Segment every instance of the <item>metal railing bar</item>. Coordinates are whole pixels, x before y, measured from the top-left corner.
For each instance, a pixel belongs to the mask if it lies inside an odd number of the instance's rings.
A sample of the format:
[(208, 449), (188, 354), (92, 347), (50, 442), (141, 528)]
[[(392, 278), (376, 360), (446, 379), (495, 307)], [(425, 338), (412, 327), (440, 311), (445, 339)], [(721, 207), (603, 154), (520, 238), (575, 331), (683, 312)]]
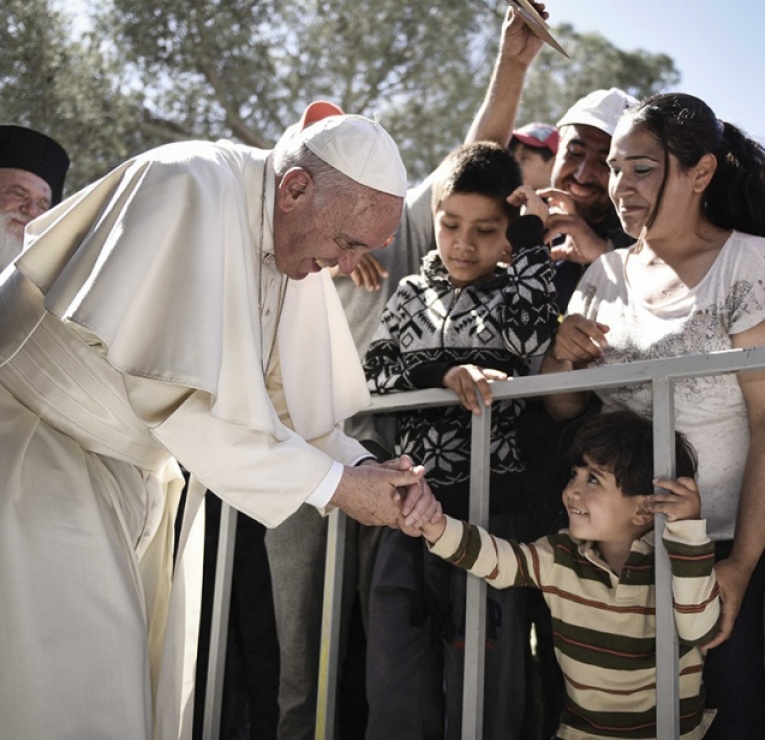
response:
[[(689, 377), (700, 377), (765, 368), (765, 346), (673, 358), (599, 367), (545, 375), (537, 375), (492, 383), (494, 400), (500, 400), (627, 385)], [(230, 594), (236, 512), (224, 504), (222, 511), (210, 652), (210, 664), (205, 709), (205, 740), (217, 740), (218, 733)], [(339, 640), (340, 590), (334, 579), (341, 578), (345, 539), (339, 535), (328, 540), (327, 569), (328, 577), (325, 583), (325, 601), (322, 640), (329, 634), (330, 645), (322, 645), (322, 661), (327, 650), (327, 657), (321, 666), (320, 684), (337, 678), (337, 653)], [(359, 414), (453, 405), (458, 402), (453, 392), (446, 389), (428, 389), (373, 397), (371, 406)], [(317, 738), (330, 738), (334, 731), (334, 692), (326, 683), (317, 706)], [(471, 615), (471, 610), (485, 608), (485, 598), (469, 590), (467, 620), (481, 619), (479, 614)], [(470, 700), (473, 707), (482, 706), (483, 674), (481, 670), (481, 699), (478, 698), (479, 683), (470, 683), (466, 674), (465, 686), (475, 694)], [(655, 391), (654, 423), (672, 405), (662, 401), (656, 407), (656, 397), (664, 398), (664, 391)], [(487, 424), (488, 414), (474, 419), (474, 434), (484, 435), (475, 431), (476, 424)], [(657, 456), (657, 469), (670, 470), (669, 463)], [(667, 669), (657, 661), (657, 679), (662, 680)], [(674, 429), (674, 416), (659, 422), (664, 427)], [(471, 520), (482, 523), (481, 515), (471, 509)], [(661, 565), (657, 559), (657, 580), (668, 565)], [(466, 643), (465, 663), (467, 668), (472, 656)], [(337, 512), (337, 527), (344, 523), (345, 516)], [(466, 706), (463, 711), (463, 728), (469, 713)], [(667, 446), (654, 454), (670, 454)], [(480, 474), (488, 473), (488, 466), (485, 461)], [(482, 449), (479, 460), (485, 460), (486, 451)], [(662, 731), (667, 720), (661, 715)], [(485, 590), (485, 585), (478, 579), (467, 579), (478, 582)], [(660, 629), (657, 623), (657, 648)], [(660, 608), (657, 602), (657, 621)], [(656, 538), (661, 539), (658, 528)], [(483, 713), (476, 711), (475, 718)]]
[[(630, 385), (649, 382), (657, 378), (703, 377), (741, 371), (761, 369), (765, 366), (765, 347), (728, 350), (721, 352), (590, 368), (565, 372), (514, 378), (507, 381), (492, 382), (492, 393), (495, 400), (545, 395), (561, 392), (592, 390), (620, 385)], [(363, 410), (360, 414), (451, 405), (457, 403), (454, 393), (447, 389), (429, 389), (373, 396), (371, 406)]]
[(222, 501), (221, 507), (219, 537), (217, 552), (212, 614), (210, 630), (210, 640), (203, 723), (203, 740), (218, 740), (220, 733), (222, 702), (226, 657), (234, 555), (236, 536), (237, 510)]
[[(657, 695), (656, 719), (657, 723), (657, 740), (674, 740), (680, 736), (679, 699), (679, 651), (673, 604), (672, 576), (669, 556), (663, 542), (663, 537), (666, 518), (665, 514), (656, 514), (654, 523), (655, 557), (655, 600)], [(673, 381), (668, 378), (657, 378), (652, 381), (653, 399), (653, 438), (654, 470), (656, 475), (673, 479), (676, 473), (675, 458), (675, 421), (674, 414)]]
[[(483, 736), (483, 723), (486, 616), (486, 583), (481, 579), (467, 577), (466, 589), (464, 669), (462, 715), (462, 740), (480, 740)], [(487, 528), (489, 523), (489, 493), (490, 471), (489, 462), (492, 407), (484, 407), (481, 416), (472, 416), (471, 435), (471, 466), (469, 515), (470, 521)], [(482, 399), (478, 395), (478, 402), (482, 407)]]
[(315, 740), (332, 740), (334, 735), (337, 689), (339, 678), (339, 657), (342, 597), (342, 585), (344, 569), (347, 517), (341, 510), (335, 510), (329, 515), (325, 567), (324, 598), (322, 614), (321, 646), (317, 695), (317, 712), (315, 732)]

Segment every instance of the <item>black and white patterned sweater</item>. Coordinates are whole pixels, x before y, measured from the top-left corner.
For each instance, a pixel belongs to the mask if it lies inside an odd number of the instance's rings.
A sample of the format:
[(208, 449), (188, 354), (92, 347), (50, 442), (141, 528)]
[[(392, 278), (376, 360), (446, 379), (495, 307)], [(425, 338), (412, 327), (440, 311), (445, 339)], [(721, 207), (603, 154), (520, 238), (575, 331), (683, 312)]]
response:
[[(504, 371), (510, 377), (527, 375), (532, 356), (544, 354), (556, 330), (558, 315), (553, 284), (553, 270), (547, 246), (520, 248), (518, 234), (525, 234), (526, 243), (541, 244), (541, 220), (528, 215), (515, 221), (514, 258), (511, 265), (499, 265), (492, 276), (459, 289), (451, 285), (446, 268), (435, 250), (424, 256), (420, 274), (404, 278), (386, 306), (380, 325), (366, 354), (364, 367), (370, 390), (375, 394), (443, 386), (443, 376), (450, 367), (467, 364)], [(462, 405), (399, 413), (396, 454), (406, 453), (427, 469), (427, 479), (448, 512), (466, 515), (469, 485), (471, 414)], [(526, 402), (521, 399), (494, 402), (492, 420), (491, 465), (492, 510), (498, 513), (523, 509), (521, 501), (501, 500), (513, 495), (501, 481), (525, 469), (516, 442), (516, 421)]]

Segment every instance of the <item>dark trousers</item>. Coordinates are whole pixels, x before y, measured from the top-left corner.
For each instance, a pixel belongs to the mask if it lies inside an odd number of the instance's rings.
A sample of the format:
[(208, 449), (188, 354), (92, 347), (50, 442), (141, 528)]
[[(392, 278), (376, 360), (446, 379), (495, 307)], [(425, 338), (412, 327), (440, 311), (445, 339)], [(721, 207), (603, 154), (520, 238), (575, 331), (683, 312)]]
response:
[[(464, 649), (465, 590), (467, 573), (426, 552), (422, 541), (409, 538), (398, 531), (385, 530), (380, 543), (372, 579), (367, 656), (367, 692), (370, 706), (366, 740), (453, 740), (461, 737)], [(520, 737), (524, 711), (526, 622), (526, 589), (487, 590), (487, 617), (484, 719), (484, 739), (500, 738), (507, 740)]]

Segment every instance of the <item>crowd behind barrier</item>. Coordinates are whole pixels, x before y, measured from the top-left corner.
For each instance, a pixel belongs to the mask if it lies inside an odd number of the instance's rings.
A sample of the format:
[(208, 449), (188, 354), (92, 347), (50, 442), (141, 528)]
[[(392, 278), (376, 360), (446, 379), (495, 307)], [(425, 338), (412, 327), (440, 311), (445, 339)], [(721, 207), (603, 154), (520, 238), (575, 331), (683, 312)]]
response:
[[(494, 384), (493, 394), (496, 399), (539, 396), (564, 391), (591, 390), (622, 385), (652, 384), (654, 395), (654, 432), (655, 466), (657, 474), (671, 476), (674, 456), (674, 419), (671, 386), (676, 379), (717, 375), (765, 368), (765, 346), (627, 364), (515, 379)], [(335, 511), (330, 518), (320, 676), (320, 692), (317, 710), (316, 740), (328, 740), (333, 737), (338, 670), (339, 586), (342, 571), (344, 514)], [(658, 557), (664, 548), (657, 548), (657, 696), (658, 740), (670, 740), (678, 736), (677, 650), (668, 559)], [(485, 618), (485, 582), (471, 577), (468, 581), (464, 702), (462, 734), (464, 740), (479, 740), (481, 733), (483, 686), (483, 622)], [(225, 538), (232, 538), (234, 511), (224, 506), (226, 530), (222, 530), (215, 580), (224, 585), (215, 589), (214, 624), (219, 625), (217, 635), (212, 633), (210, 663), (216, 660), (220, 670), (208, 676), (205, 718), (219, 716), (220, 687), (216, 683), (222, 671), (226, 640), (225, 626), (229, 600), (225, 586), (230, 574), (232, 543)], [(488, 479), (485, 474), (489, 445), (490, 412), (473, 418), (470, 521), (484, 525), (488, 516)], [(459, 403), (453, 393), (447, 390), (434, 389), (374, 398), (368, 413), (390, 412), (414, 407), (421, 408), (445, 406)], [(218, 723), (206, 720), (204, 740), (218, 740)], [(663, 525), (663, 518), (659, 514), (656, 525), (658, 541)]]

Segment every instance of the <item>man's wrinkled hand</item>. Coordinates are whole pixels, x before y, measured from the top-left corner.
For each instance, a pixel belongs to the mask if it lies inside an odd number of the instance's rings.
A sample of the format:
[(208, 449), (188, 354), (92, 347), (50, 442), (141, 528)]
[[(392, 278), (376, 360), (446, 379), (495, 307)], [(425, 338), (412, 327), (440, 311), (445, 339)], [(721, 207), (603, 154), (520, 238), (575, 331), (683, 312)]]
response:
[[(396, 469), (377, 464), (365, 464), (357, 466), (345, 466), (339, 483), (330, 502), (344, 511), (347, 515), (365, 525), (385, 525), (395, 528), (399, 528), (402, 517), (406, 519), (408, 514), (414, 509), (422, 493), (419, 483), (424, 477), (425, 469), (421, 466)], [(403, 468), (412, 461), (405, 462), (400, 459), (398, 468)], [(407, 504), (406, 511), (402, 510), (403, 504)], [(406, 495), (402, 498), (401, 491), (405, 491)]]
[(412, 458), (405, 454), (380, 463), (371, 459), (364, 462), (360, 465), (375, 467), (391, 471), (403, 472), (412, 471), (415, 476), (410, 484), (399, 487), (393, 494), (392, 498), (393, 502), (398, 508), (397, 515), (394, 523), (388, 522), (378, 522), (399, 529), (409, 536), (422, 536), (421, 527), (425, 522), (434, 523), (438, 522), (442, 515), (441, 507), (424, 478), (419, 475), (423, 468), (419, 466), (415, 466)]
[(555, 239), (561, 236), (565, 237), (563, 244), (551, 246), (550, 254), (553, 261), (565, 260), (582, 264), (590, 264), (611, 249), (607, 241), (596, 234), (586, 221), (579, 216), (559, 213), (551, 213), (545, 224), (545, 241), (548, 245)]

